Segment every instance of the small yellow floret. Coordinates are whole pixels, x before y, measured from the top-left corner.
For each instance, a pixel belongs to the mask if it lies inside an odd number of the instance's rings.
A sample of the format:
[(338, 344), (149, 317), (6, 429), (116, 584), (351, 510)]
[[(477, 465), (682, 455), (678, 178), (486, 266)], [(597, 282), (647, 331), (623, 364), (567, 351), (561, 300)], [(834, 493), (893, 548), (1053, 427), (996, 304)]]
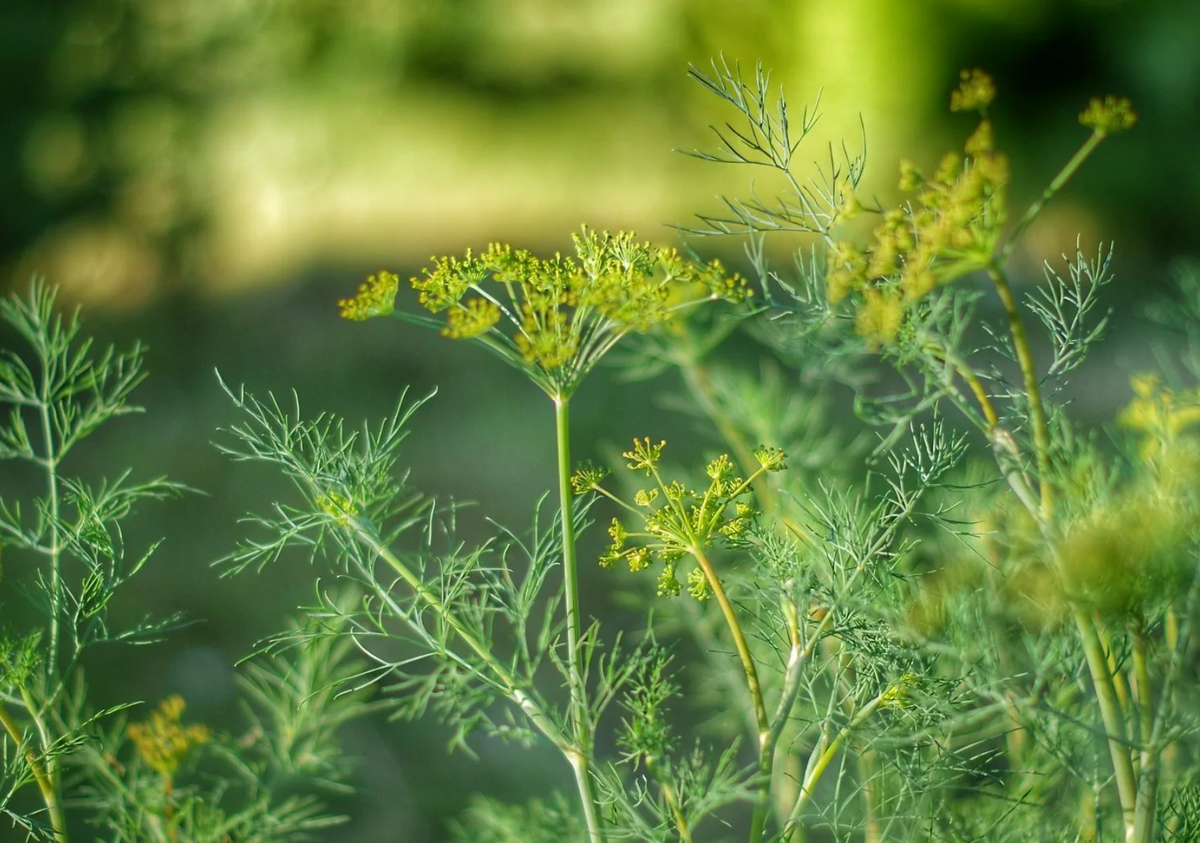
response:
[(164, 776), (171, 777), (191, 749), (210, 741), (209, 729), (201, 725), (181, 727), (180, 718), (186, 706), (182, 697), (175, 695), (163, 700), (157, 711), (152, 712), (148, 722), (130, 725), (127, 729), (127, 734), (134, 743), (139, 755), (149, 766)]
[(1161, 456), (1165, 445), (1186, 429), (1200, 424), (1200, 388), (1179, 393), (1163, 386), (1159, 375), (1142, 373), (1131, 378), (1131, 385), (1136, 397), (1121, 411), (1118, 420), (1121, 425), (1142, 435), (1140, 453), (1144, 461), (1151, 462)]
[(960, 86), (951, 96), (951, 110), (955, 112), (961, 111), (980, 110), (989, 105), (995, 97), (996, 89), (991, 77), (981, 70), (977, 69), (962, 70), (960, 77)]
[(636, 573), (650, 566), (651, 559), (649, 551), (642, 546), (631, 551), (627, 557), (627, 561), (630, 571)]
[(390, 315), (393, 311), (399, 284), (399, 276), (387, 271), (381, 271), (376, 275), (372, 275), (360, 286), (356, 295), (351, 298), (339, 300), (340, 314), (342, 318), (355, 321), (364, 321), (371, 318)]
[(689, 595), (698, 601), (702, 602), (710, 598), (712, 594), (709, 583), (702, 570), (698, 568), (694, 568), (689, 573), (687, 578)]
[(986, 119), (981, 121), (979, 125), (966, 142), (964, 149), (967, 154), (976, 158), (994, 152), (994, 137), (992, 123)]
[(1137, 117), (1128, 98), (1108, 96), (1102, 100), (1095, 98), (1091, 99), (1087, 108), (1080, 114), (1079, 121), (1083, 126), (1091, 128), (1099, 135), (1106, 136), (1130, 129), (1136, 124)]
[(856, 314), (856, 330), (859, 335), (873, 344), (890, 344), (897, 338), (903, 320), (904, 310), (903, 302), (894, 292), (870, 289), (866, 293), (863, 301)]
[(497, 304), (483, 298), (472, 298), (450, 310), (447, 315), (447, 324), (441, 331), (441, 335), (454, 339), (467, 339), (479, 336), (499, 322), (501, 314)]
[(658, 444), (653, 444), (648, 436), (641, 439), (633, 438), (633, 449), (622, 453), (622, 457), (629, 461), (627, 466), (632, 470), (645, 470), (649, 476), (656, 468), (667, 441), (661, 440)]

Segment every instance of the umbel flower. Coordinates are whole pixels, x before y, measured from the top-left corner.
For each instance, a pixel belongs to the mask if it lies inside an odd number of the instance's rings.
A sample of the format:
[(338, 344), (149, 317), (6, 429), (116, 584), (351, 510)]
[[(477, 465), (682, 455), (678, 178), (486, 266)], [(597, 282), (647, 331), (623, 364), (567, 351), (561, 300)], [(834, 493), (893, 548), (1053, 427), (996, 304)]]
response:
[(786, 454), (780, 449), (762, 445), (753, 452), (759, 467), (747, 478), (736, 476), (734, 463), (725, 453), (708, 463), (704, 471), (709, 480), (707, 487), (695, 489), (677, 481), (665, 482), (658, 470), (666, 442), (635, 438), (632, 449), (622, 453), (631, 471), (642, 472), (653, 481), (651, 485), (636, 492), (631, 506), (600, 486), (605, 474), (589, 464), (581, 465), (571, 480), (576, 495), (594, 491), (617, 503), (640, 524), (642, 529), (627, 530), (620, 520), (614, 517), (608, 531), (612, 544), (598, 561), (604, 569), (623, 559), (634, 573), (648, 568), (654, 560), (664, 563), (657, 584), (658, 596), (671, 597), (679, 595), (684, 587), (677, 577), (677, 564), (685, 556), (693, 557), (702, 565), (687, 574), (688, 593), (697, 600), (707, 599), (719, 586), (705, 569), (704, 551), (719, 540), (735, 541), (743, 535), (758, 514), (747, 500), (754, 480), (762, 473), (786, 470)]
[(1009, 173), (1008, 158), (994, 149), (993, 127), (985, 112), (996, 92), (991, 79), (980, 70), (963, 71), (960, 87), (951, 96), (952, 111), (977, 110), (984, 117), (964, 145), (963, 153), (952, 152), (945, 155), (933, 175), (925, 175), (910, 161), (901, 162), (899, 188), (912, 194), (912, 199), (886, 213), (875, 230), (872, 245), (864, 251), (847, 242), (834, 243), (827, 257), (827, 297), (833, 305), (857, 293), (856, 328), (867, 341), (886, 344), (897, 339), (906, 309), (937, 287), (987, 265), (996, 249), (1007, 217), (1006, 196)]
[(353, 298), (340, 301), (342, 317), (357, 320), (390, 315), (436, 327), (449, 338), (475, 340), (523, 371), (551, 397), (568, 397), (606, 352), (626, 334), (646, 332), (701, 301), (720, 299), (738, 303), (751, 293), (744, 277), (726, 272), (718, 260), (702, 265), (684, 259), (675, 249), (636, 242), (633, 232), (595, 232), (585, 227), (573, 237), (576, 256), (541, 258), (507, 245), (493, 243), (481, 254), (435, 258), (419, 278), (410, 279), (423, 308), (439, 318), (395, 312), (394, 304), (400, 279), (386, 271), (368, 279)]
[[(832, 243), (827, 253), (826, 292), (830, 304), (836, 305), (849, 298), (854, 305), (857, 333), (874, 346), (890, 345), (900, 339), (907, 315), (934, 289), (953, 282), (972, 272), (994, 267), (1045, 204), (1046, 197), (1032, 205), (1006, 238), (1004, 229), (1008, 219), (1007, 188), (1010, 178), (1009, 159), (995, 148), (993, 126), (987, 111), (997, 91), (990, 77), (981, 70), (964, 70), (950, 103), (951, 111), (977, 111), (981, 120), (961, 151), (946, 154), (932, 174), (923, 173), (912, 161), (901, 162), (898, 188), (911, 195), (896, 208), (884, 212), (867, 249), (842, 241)], [(1137, 118), (1127, 98), (1093, 99), (1078, 120), (1093, 133), (1051, 185), (1049, 196), (1060, 187), (1103, 138), (1131, 128)]]
[(181, 719), (185, 706), (183, 698), (176, 695), (164, 700), (156, 711), (152, 711), (147, 722), (129, 725), (127, 733), (134, 744), (139, 755), (149, 766), (165, 777), (171, 777), (192, 749), (209, 741), (210, 737), (208, 729), (201, 725), (182, 726)]
[(1200, 424), (1200, 388), (1178, 392), (1163, 385), (1159, 376), (1152, 373), (1135, 375), (1130, 382), (1135, 396), (1117, 418), (1121, 426), (1136, 432), (1140, 438), (1140, 456), (1145, 463), (1166, 463), (1165, 456), (1179, 463), (1179, 434)]

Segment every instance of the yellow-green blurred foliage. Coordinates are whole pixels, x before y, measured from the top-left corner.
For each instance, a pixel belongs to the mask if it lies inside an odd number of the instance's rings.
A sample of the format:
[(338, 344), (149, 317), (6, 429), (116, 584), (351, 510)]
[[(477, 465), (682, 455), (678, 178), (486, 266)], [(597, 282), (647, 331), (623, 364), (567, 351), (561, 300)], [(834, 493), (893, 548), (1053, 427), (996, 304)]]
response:
[[(746, 190), (742, 173), (688, 161), (670, 150), (710, 145), (705, 125), (725, 119), (718, 103), (685, 81), (686, 67), (722, 53), (747, 65), (761, 59), (797, 107), (823, 91), (825, 118), (802, 159), (827, 157), (826, 142), (857, 141), (864, 126), (872, 155), (864, 195), (893, 195), (892, 163), (938, 121), (957, 66), (988, 61), (1021, 108), (1017, 75), (1036, 73), (1016, 61), (1020, 50), (1051, 50), (1064, 31), (1094, 43), (1074, 64), (1063, 57), (1054, 84), (1097, 83), (1110, 71), (1095, 58), (1129, 12), (1120, 2), (1002, 3), (966, 0), (820, 2), (816, 0), (580, 0), (566, 4), (552, 0), (78, 0), (60, 5), (18, 0), (8, 5), (6, 34), (17, 48), (4, 60), (37, 84), (6, 92), (8, 125), (0, 150), (10, 206), (0, 220), (0, 259), (10, 277), (42, 270), (76, 299), (135, 308), (167, 283), (225, 292), (286, 277), (313, 265), (415, 264), (428, 256), (498, 239), (559, 247), (579, 224), (636, 230), (657, 240), (670, 237), (659, 224), (685, 222), (719, 193)], [(1122, 94), (1150, 77), (1141, 62), (1151, 49), (1140, 35), (1122, 42), (1128, 72), (1115, 79)], [(1142, 15), (1151, 22), (1170, 16), (1163, 10)]]

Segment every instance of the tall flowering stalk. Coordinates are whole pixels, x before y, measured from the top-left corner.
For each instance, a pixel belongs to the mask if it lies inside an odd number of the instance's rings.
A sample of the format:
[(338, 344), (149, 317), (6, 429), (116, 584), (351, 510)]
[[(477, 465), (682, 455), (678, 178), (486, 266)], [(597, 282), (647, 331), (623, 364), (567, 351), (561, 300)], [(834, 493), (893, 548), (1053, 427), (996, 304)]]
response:
[(573, 237), (576, 256), (541, 258), (507, 245), (492, 244), (481, 254), (438, 258), (410, 283), (429, 316), (404, 313), (394, 308), (400, 279), (386, 270), (368, 278), (355, 297), (340, 302), (342, 316), (353, 321), (389, 315), (438, 329), (444, 337), (477, 342), (525, 374), (554, 404), (563, 573), (563, 600), (566, 612), (568, 678), (573, 733), (563, 751), (572, 767), (591, 840), (604, 840), (591, 768), (595, 730), (584, 672), (584, 647), (579, 593), (575, 527), (572, 505), (569, 404), (572, 395), (595, 365), (626, 335), (646, 332), (707, 300), (743, 301), (750, 291), (740, 275), (727, 273), (717, 260), (702, 266), (686, 260), (674, 249), (637, 242), (631, 232), (596, 232), (585, 228)]
[[(231, 558), (240, 567), (271, 562), (288, 546), (333, 550), (341, 573), (363, 586), (361, 606), (323, 605), (374, 664), (362, 682), (388, 677), (400, 715), (435, 709), (453, 726), (456, 745), (477, 729), (501, 738), (548, 739), (573, 767), (581, 811), (535, 802), (527, 811), (480, 806), (460, 839), (634, 839), (693, 843), (699, 823), (736, 801), (751, 804), (747, 841), (801, 841), (810, 825), (841, 839), (995, 840), (1124, 838), (1125, 843), (1189, 840), (1200, 793), (1188, 771), (1193, 629), (1199, 603), (1196, 390), (1140, 375), (1121, 423), (1133, 433), (1123, 463), (1097, 448), (1055, 395), (1106, 326), (1092, 314), (1109, 273), (1108, 254), (1076, 255), (1022, 301), (1005, 273), (1015, 243), (1101, 140), (1135, 122), (1127, 101), (1095, 100), (1080, 118), (1092, 133), (1036, 202), (1011, 222), (1008, 159), (996, 147), (988, 110), (996, 88), (983, 72), (965, 71), (950, 106), (981, 116), (968, 141), (929, 173), (902, 163), (900, 205), (868, 207), (855, 195), (865, 161), (850, 155), (809, 179), (793, 173), (794, 152), (816, 117), (806, 111), (797, 129), (760, 66), (750, 83), (724, 61), (696, 79), (746, 118), (717, 130), (722, 150), (703, 159), (768, 166), (784, 176), (778, 199), (725, 200), (725, 216), (700, 217), (710, 233), (805, 232), (819, 242), (798, 260), (795, 284), (768, 265), (761, 236), (746, 249), (768, 304), (740, 319), (703, 319), (643, 338), (630, 371), (653, 375), (672, 365), (726, 444), (688, 472), (663, 464), (665, 442), (639, 438), (622, 456), (643, 481), (627, 495), (608, 490), (605, 471), (586, 464), (570, 475), (569, 399), (615, 343), (655, 328), (706, 301), (747, 297), (743, 279), (622, 235), (581, 231), (573, 255), (542, 258), (505, 246), (439, 259), (411, 282), (424, 313), (398, 312), (399, 277), (382, 271), (341, 305), (347, 319), (394, 316), (482, 346), (525, 373), (553, 402), (556, 422), (558, 521), (472, 549), (453, 539), (453, 514), (414, 492), (394, 469), (411, 404), (377, 427), (352, 430), (330, 415), (302, 421), (299, 410), (233, 395), (250, 419), (234, 429), (237, 458), (277, 462), (307, 499), (259, 520), (274, 536), (246, 543)], [(654, 631), (637, 645), (600, 649), (598, 627), (582, 623), (575, 536), (600, 497), (619, 507), (600, 566), (656, 572)], [(683, 751), (667, 710), (685, 687), (692, 703), (711, 693), (747, 727), (756, 762), (743, 768), (736, 736), (716, 755), (706, 739)], [(853, 387), (862, 419), (893, 428), (878, 440), (865, 478), (843, 473), (863, 451), (821, 412), (821, 389), (832, 380)], [(708, 357), (741, 324), (770, 349), (757, 372)], [(704, 680), (675, 681), (672, 649), (656, 639), (682, 627), (694, 636)], [(874, 355), (897, 365), (910, 389), (878, 398), (858, 369)], [(983, 465), (967, 460), (968, 433), (951, 430), (941, 406), (957, 407), (986, 443)], [(869, 215), (878, 221), (865, 244), (839, 239), (842, 220)], [(1175, 318), (1200, 337), (1200, 280)], [(571, 693), (562, 705), (545, 697), (542, 670), (549, 661)], [(979, 347), (976, 306), (994, 293), (998, 318)], [(1032, 314), (1047, 330), (1050, 352), (1036, 361), (1026, 324)], [(600, 720), (616, 732), (617, 760), (596, 758)], [(416, 644), (398, 659), (374, 640)], [(499, 701), (525, 716), (493, 721)], [(407, 530), (421, 533), (415, 553), (399, 544)], [(618, 724), (604, 714), (614, 704), (625, 712)]]

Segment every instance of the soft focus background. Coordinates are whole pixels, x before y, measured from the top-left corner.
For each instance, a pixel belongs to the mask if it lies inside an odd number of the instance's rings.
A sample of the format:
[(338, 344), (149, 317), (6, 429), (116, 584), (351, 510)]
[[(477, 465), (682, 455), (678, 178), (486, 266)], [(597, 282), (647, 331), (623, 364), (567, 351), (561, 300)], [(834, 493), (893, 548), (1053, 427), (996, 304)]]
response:
[[(297, 389), (306, 406), (365, 418), (385, 413), (402, 387), (442, 391), (416, 421), (410, 453), (416, 483), (429, 492), (481, 502), (477, 512), (519, 526), (552, 476), (551, 416), (540, 394), (488, 356), (390, 321), (353, 325), (337, 320), (335, 302), (381, 265), (413, 275), (428, 257), (501, 239), (539, 250), (564, 249), (577, 226), (632, 228), (651, 240), (678, 241), (673, 224), (717, 207), (716, 194), (746, 192), (753, 172), (699, 162), (671, 150), (711, 147), (708, 125), (733, 116), (685, 76), (720, 53), (749, 71), (761, 59), (797, 111), (821, 92), (822, 119), (802, 158), (827, 159), (829, 143), (868, 144), (867, 193), (893, 199), (899, 157), (930, 165), (974, 127), (945, 108), (960, 67), (983, 66), (998, 81), (997, 142), (1013, 158), (1015, 207), (1035, 195), (1086, 135), (1075, 121), (1090, 95), (1128, 94), (1141, 116), (1135, 131), (1107, 143), (1031, 232), (1019, 261), (1028, 271), (1082, 241), (1085, 252), (1115, 238), (1119, 279), (1111, 295), (1128, 340), (1107, 346), (1082, 376), (1077, 402), (1099, 419), (1128, 397), (1126, 372), (1150, 361), (1144, 336), (1132, 329), (1133, 306), (1159, 288), (1172, 258), (1200, 252), (1200, 4), (1158, 0), (414, 0), (3, 0), (0, 17), (0, 286), (23, 290), (34, 272), (61, 287), (64, 301), (84, 306), (88, 330), (119, 344), (145, 339), (151, 378), (138, 394), (147, 412), (99, 433), (75, 469), (90, 475), (132, 465), (136, 476), (165, 474), (202, 492), (143, 512), (144, 537), (168, 536), (154, 566), (126, 598), (125, 612), (182, 610), (203, 621), (153, 649), (117, 654), (91, 672), (99, 702), (184, 694), (194, 717), (220, 723), (231, 714), (233, 664), (311, 594), (314, 572), (297, 563), (235, 580), (219, 580), (208, 564), (233, 547), (238, 516), (284, 492), (270, 472), (227, 463), (210, 444), (233, 415), (212, 371), (259, 391)], [(354, 824), (329, 838), (375, 843), (438, 840), (472, 789), (520, 799), (567, 775), (556, 759), (479, 744), (482, 764), (444, 754), (447, 736), (435, 724), (356, 724), (346, 737), (364, 762)], [(654, 385), (629, 388), (604, 375), (591, 379), (575, 404), (577, 457), (595, 456), (634, 433), (666, 436), (679, 421), (656, 408)], [(699, 251), (739, 260), (739, 242), (692, 241)]]

